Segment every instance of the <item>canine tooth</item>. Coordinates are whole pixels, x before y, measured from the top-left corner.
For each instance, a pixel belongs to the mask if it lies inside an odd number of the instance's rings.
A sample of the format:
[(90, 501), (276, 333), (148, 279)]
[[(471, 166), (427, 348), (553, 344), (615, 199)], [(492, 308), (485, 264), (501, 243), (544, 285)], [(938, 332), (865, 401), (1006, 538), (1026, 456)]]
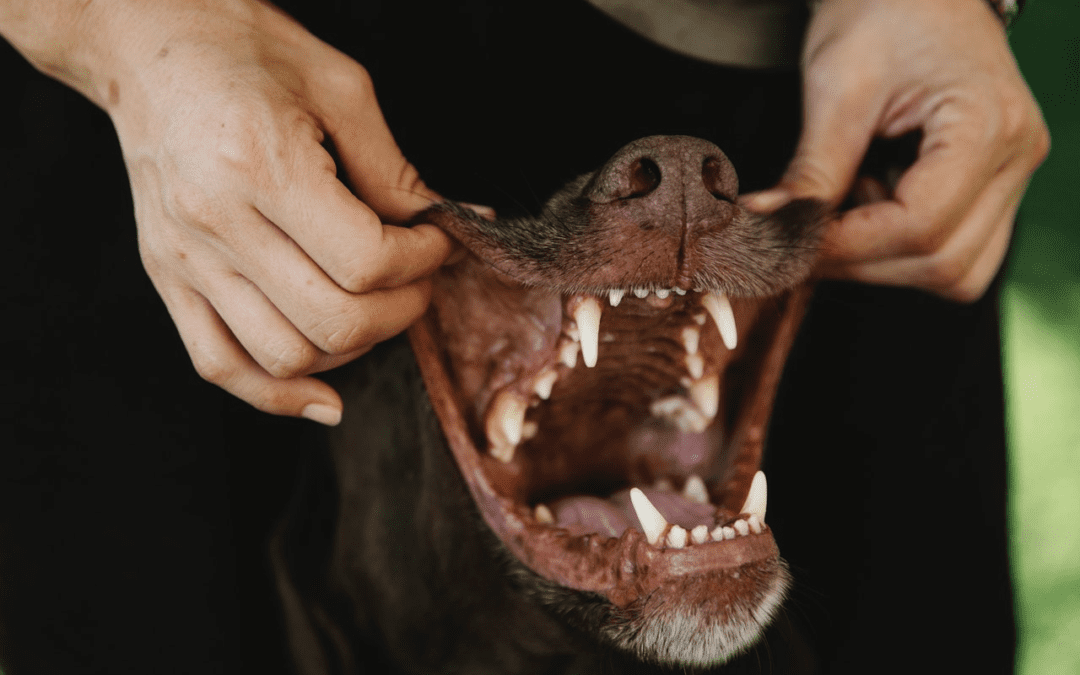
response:
[(708, 527), (703, 524), (695, 527), (690, 531), (690, 537), (694, 544), (702, 544), (708, 541), (709, 537)]
[(654, 292), (657, 297), (661, 299), (666, 299), (670, 295), (670, 291), (667, 289), (656, 289)]
[(697, 327), (691, 326), (685, 326), (681, 333), (681, 339), (686, 352), (689, 354), (696, 354), (698, 350), (700, 337), (700, 331)]
[(609, 302), (612, 307), (618, 306), (626, 292), (626, 289), (611, 289), (609, 292)]
[(599, 330), (601, 311), (600, 303), (593, 297), (585, 297), (574, 311), (574, 318), (580, 332), (581, 349), (583, 361), (587, 367), (591, 368), (596, 365), (598, 352)]
[(690, 397), (706, 417), (711, 419), (715, 417), (718, 410), (719, 402), (719, 377), (716, 373), (695, 381), (690, 389)]
[(653, 545), (657, 544), (668, 524), (664, 516), (651, 504), (646, 495), (637, 487), (630, 489), (630, 497), (636, 515), (648, 542)]
[(762, 524), (760, 520), (756, 514), (751, 514), (747, 519), (748, 524), (750, 529), (753, 533), (760, 534), (763, 530)]
[(752, 481), (750, 489), (746, 499), (739, 513), (755, 514), (764, 524), (767, 504), (767, 482), (764, 472), (759, 470), (755, 475)]
[(559, 357), (560, 362), (569, 368), (574, 368), (576, 365), (579, 346), (578, 343), (568, 339), (560, 348)]
[(550, 525), (555, 523), (554, 517), (549, 507), (543, 504), (538, 504), (534, 510), (534, 519), (541, 524)]
[(503, 391), (498, 394), (488, 413), (486, 424), (486, 429), (492, 455), (504, 463), (508, 463), (513, 459), (515, 448), (522, 438), (522, 430), (528, 405), (527, 401), (512, 391)]
[(689, 373), (694, 380), (698, 380), (703, 376), (704, 370), (704, 360), (700, 354), (687, 354), (685, 358), (686, 366)]
[(737, 333), (734, 315), (729, 301), (725, 293), (718, 291), (711, 291), (702, 296), (702, 303), (713, 319), (716, 324), (724, 343), (728, 350), (734, 350), (737, 345)]
[(687, 531), (683, 528), (675, 524), (670, 530), (666, 539), (666, 543), (668, 547), (679, 549), (684, 548), (687, 542)]
[(539, 374), (534, 380), (533, 385), (534, 391), (541, 400), (547, 400), (550, 396), (555, 382), (557, 381), (558, 375), (557, 371), (553, 370), (546, 370)]
[(631, 290), (635, 297), (639, 298), (645, 298), (649, 293), (649, 289), (640, 287), (636, 287)]
[(703, 480), (700, 476), (693, 474), (686, 480), (683, 489), (683, 496), (690, 501), (700, 504), (707, 504), (709, 500), (707, 490)]
[(734, 530), (741, 536), (745, 536), (749, 534), (749, 527), (748, 523), (744, 520), (741, 519), (736, 521), (733, 525)]
[(681, 296), (685, 295), (687, 291), (681, 288), (676, 287), (676, 288), (671, 289), (672, 291)]

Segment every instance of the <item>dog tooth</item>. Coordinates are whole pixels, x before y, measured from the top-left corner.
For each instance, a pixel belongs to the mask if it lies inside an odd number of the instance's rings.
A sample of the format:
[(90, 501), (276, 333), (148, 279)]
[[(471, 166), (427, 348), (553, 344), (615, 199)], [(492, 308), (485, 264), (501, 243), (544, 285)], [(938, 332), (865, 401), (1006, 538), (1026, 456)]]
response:
[(597, 299), (590, 296), (583, 299), (574, 312), (574, 318), (580, 332), (581, 351), (584, 364), (590, 368), (595, 367), (597, 360), (599, 336), (599, 328), (602, 309)]
[(654, 292), (657, 297), (661, 299), (666, 299), (670, 294), (670, 290), (666, 289), (656, 289)]
[(633, 295), (639, 299), (647, 297), (649, 293), (649, 289), (641, 287), (636, 287), (632, 289)]
[(694, 380), (698, 380), (703, 376), (704, 370), (704, 360), (700, 354), (687, 354), (685, 358), (686, 367), (690, 375)]
[(696, 354), (698, 350), (700, 337), (700, 330), (694, 326), (685, 326), (681, 333), (681, 339), (686, 352), (689, 354)]
[(534, 519), (539, 523), (546, 525), (553, 525), (555, 522), (553, 514), (550, 509), (550, 508), (543, 504), (538, 504), (534, 509)]
[(717, 414), (719, 403), (719, 378), (718, 374), (712, 374), (694, 382), (690, 389), (690, 397), (706, 417), (710, 419), (714, 418)]
[(767, 482), (764, 472), (759, 470), (755, 475), (752, 481), (750, 489), (746, 499), (739, 513), (755, 514), (764, 524), (767, 504)]
[(534, 391), (541, 400), (548, 400), (551, 394), (554, 384), (557, 380), (559, 374), (554, 369), (543, 371), (535, 378), (533, 383)]
[(686, 481), (684, 485), (682, 494), (689, 501), (700, 504), (707, 504), (709, 500), (707, 489), (702, 478), (696, 474), (692, 474)]
[(640, 489), (635, 487), (630, 490), (630, 497), (636, 515), (648, 542), (653, 545), (657, 544), (668, 524), (664, 517), (652, 504), (647, 497)]
[(612, 307), (618, 306), (626, 292), (626, 289), (611, 289), (609, 292), (609, 302)]
[(681, 296), (685, 295), (687, 291), (681, 288), (676, 287), (670, 290)]
[(496, 396), (487, 416), (486, 428), (491, 454), (504, 463), (510, 462), (513, 458), (516, 446), (521, 441), (525, 414), (528, 406), (528, 401), (511, 391), (502, 391)]
[(747, 519), (750, 530), (754, 533), (758, 534), (762, 533), (763, 529), (762, 523), (756, 514), (751, 514)]
[(675, 524), (670, 530), (666, 539), (667, 546), (671, 548), (681, 549), (685, 547), (687, 542), (687, 531), (683, 528)]
[(702, 303), (716, 324), (724, 343), (728, 350), (734, 350), (737, 345), (737, 333), (734, 315), (730, 303), (726, 294), (720, 291), (711, 291), (702, 296)]
[(578, 343), (571, 340), (566, 340), (561, 346), (559, 352), (559, 361), (566, 366), (571, 369), (576, 366), (579, 347)]
[(693, 528), (690, 532), (691, 541), (696, 544), (702, 544), (708, 541), (709, 537), (708, 527), (704, 523)]
[(744, 520), (741, 519), (736, 521), (733, 525), (734, 530), (741, 536), (745, 536), (749, 534), (749, 527), (748, 523)]
[(526, 420), (523, 424), (521, 434), (522, 439), (527, 440), (534, 438), (538, 432), (538, 426), (536, 422), (532, 420)]

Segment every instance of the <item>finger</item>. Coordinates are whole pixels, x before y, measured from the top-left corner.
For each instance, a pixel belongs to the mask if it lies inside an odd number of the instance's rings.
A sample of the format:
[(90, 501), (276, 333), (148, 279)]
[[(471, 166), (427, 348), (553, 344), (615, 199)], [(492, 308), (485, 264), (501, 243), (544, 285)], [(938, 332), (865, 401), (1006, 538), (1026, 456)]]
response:
[(299, 331), (266, 297), (253, 283), (235, 272), (218, 273), (209, 283), (211, 287), (203, 290), (202, 295), (207, 299), (241, 345), (260, 367), (275, 378), (286, 379), (328, 370), (347, 363), (365, 353), (371, 346), (366, 344), (346, 353), (331, 355), (318, 348)]
[(856, 207), (843, 214), (826, 232), (823, 242), (823, 259), (828, 264), (865, 262), (917, 255), (929, 255), (940, 249), (961, 224), (978, 196), (1001, 165), (992, 148), (978, 142), (966, 130), (955, 134), (943, 132), (949, 138), (931, 137), (925, 139), (918, 159), (903, 176), (897, 186), (892, 200)]
[(410, 228), (383, 225), (373, 211), (355, 197), (333, 174), (331, 159), (318, 145), (307, 148), (311, 158), (297, 165), (296, 174), (285, 190), (261, 190), (251, 196), (258, 211), (283, 231), (342, 289), (355, 293), (402, 285), (431, 274), (453, 251), (452, 239), (433, 225), (420, 225)]
[(978, 198), (971, 211), (962, 218), (952, 237), (937, 250), (928, 253), (825, 269), (826, 275), (873, 283), (916, 286), (955, 300), (974, 300), (983, 292), (1003, 259), (1026, 180), (1016, 186), (1016, 176), (1009, 172), (992, 181)]
[(310, 377), (283, 380), (272, 377), (246, 353), (206, 299), (190, 289), (172, 289), (162, 294), (195, 368), (201, 377), (261, 410), (273, 414), (303, 417), (328, 425), (336, 425), (340, 420), (343, 405), (339, 396), (329, 385)]
[(390, 337), (400, 332), (423, 313), (430, 298), (430, 283), (421, 279), (395, 288), (381, 289), (358, 295), (341, 290), (287, 235), (253, 211), (247, 215), (252, 220), (243, 227), (230, 227), (229, 234), (239, 239), (235, 242), (228, 242), (222, 248), (241, 275), (250, 280), (299, 331), (319, 349), (331, 355), (345, 354)]

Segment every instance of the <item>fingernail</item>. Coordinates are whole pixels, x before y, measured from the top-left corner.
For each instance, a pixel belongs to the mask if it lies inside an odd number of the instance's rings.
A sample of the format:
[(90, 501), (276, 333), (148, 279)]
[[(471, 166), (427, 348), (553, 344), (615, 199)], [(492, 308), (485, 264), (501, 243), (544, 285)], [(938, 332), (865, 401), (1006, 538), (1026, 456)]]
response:
[(763, 212), (776, 210), (790, 200), (790, 195), (784, 190), (773, 189), (745, 195), (741, 198), (743, 205), (750, 210), (755, 211)]
[(325, 404), (311, 403), (304, 407), (301, 414), (304, 418), (329, 426), (335, 426), (340, 423), (342, 414), (341, 410)]

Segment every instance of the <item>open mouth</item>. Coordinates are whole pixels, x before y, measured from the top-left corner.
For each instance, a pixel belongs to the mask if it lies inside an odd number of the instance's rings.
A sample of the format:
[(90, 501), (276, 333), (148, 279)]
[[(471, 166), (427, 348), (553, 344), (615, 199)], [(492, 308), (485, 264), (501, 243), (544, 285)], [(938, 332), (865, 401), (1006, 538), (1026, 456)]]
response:
[[(766, 519), (767, 486), (760, 469), (767, 422), (782, 368), (810, 295), (809, 262), (822, 216), (816, 204), (795, 204), (771, 218), (750, 217), (737, 206), (734, 173), (714, 145), (683, 137), (651, 137), (627, 146), (599, 170), (569, 185), (536, 222), (490, 222), (455, 205), (442, 205), (424, 215), (462, 240), (474, 255), (439, 272), (430, 312), (409, 332), (428, 391), (458, 465), (483, 518), (507, 549), (534, 573), (562, 587), (599, 596), (610, 605), (600, 632), (618, 646), (658, 662), (716, 663), (752, 644), (781, 603), (789, 578)], [(553, 256), (523, 249), (530, 227), (548, 238), (562, 230), (565, 240)]]

